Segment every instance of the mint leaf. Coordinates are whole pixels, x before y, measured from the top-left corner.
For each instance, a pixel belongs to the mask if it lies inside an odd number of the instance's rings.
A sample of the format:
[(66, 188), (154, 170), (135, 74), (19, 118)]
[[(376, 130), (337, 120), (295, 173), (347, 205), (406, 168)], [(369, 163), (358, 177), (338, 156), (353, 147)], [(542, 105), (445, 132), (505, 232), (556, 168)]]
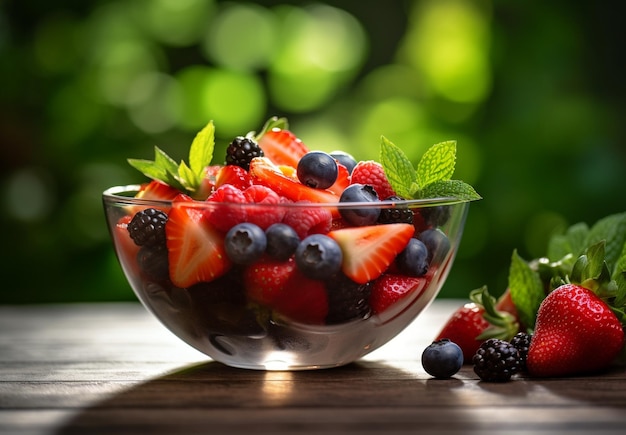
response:
[(474, 189), (471, 185), (459, 180), (439, 180), (441, 181), (436, 181), (429, 184), (420, 191), (420, 196), (424, 198), (446, 197), (458, 199), (464, 201), (471, 201), (481, 199), (481, 197)]
[(194, 186), (197, 187), (203, 179), (204, 168), (210, 164), (213, 157), (214, 145), (214, 136), (215, 130), (213, 122), (211, 120), (195, 137), (191, 145), (189, 153), (189, 165), (195, 181)]
[(575, 258), (576, 257), (583, 253), (586, 248), (586, 241), (588, 237), (589, 229), (585, 223), (578, 223), (569, 227), (565, 233), (553, 235), (548, 242), (547, 257), (553, 261), (557, 261), (572, 253)]
[(454, 172), (456, 160), (456, 141), (449, 141), (436, 144), (429, 148), (420, 160), (417, 169), (417, 184), (423, 188), (434, 182), (445, 180), (450, 180)]
[(626, 240), (626, 213), (621, 213), (604, 217), (595, 223), (590, 230), (586, 240), (586, 246), (591, 246), (596, 243), (601, 241), (605, 241), (605, 259), (607, 263), (612, 270), (620, 257)]
[(534, 328), (536, 314), (545, 296), (544, 288), (538, 272), (534, 271), (527, 262), (522, 259), (515, 250), (512, 255), (511, 263), (509, 271), (508, 283), (512, 300), (516, 307), (521, 321), (526, 328)]
[(623, 247), (620, 255), (616, 263), (614, 268), (612, 277), (615, 279), (619, 279), (618, 278), (621, 274), (626, 273), (626, 242)]
[(410, 199), (414, 197), (414, 193), (419, 187), (416, 182), (416, 173), (412, 164), (402, 150), (382, 135), (381, 139), (380, 162), (386, 175), (395, 193), (402, 197)]
[(258, 141), (266, 132), (274, 128), (278, 128), (284, 130), (289, 128), (289, 124), (287, 118), (274, 116), (267, 120), (260, 132), (254, 136), (254, 131), (248, 134), (255, 137), (253, 138)]

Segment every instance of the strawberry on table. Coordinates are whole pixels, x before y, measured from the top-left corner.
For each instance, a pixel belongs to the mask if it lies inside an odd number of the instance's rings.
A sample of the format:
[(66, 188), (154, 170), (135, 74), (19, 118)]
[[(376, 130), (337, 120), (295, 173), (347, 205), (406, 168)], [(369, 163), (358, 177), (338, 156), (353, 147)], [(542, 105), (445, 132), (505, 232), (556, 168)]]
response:
[(343, 273), (354, 281), (363, 284), (377, 278), (388, 269), (399, 253), (403, 250), (414, 233), (414, 227), (409, 224), (397, 223), (399, 224), (372, 225), (359, 227), (352, 227), (334, 230), (328, 233), (329, 237), (333, 238), (341, 248), (344, 260), (342, 266)]
[(231, 265), (224, 248), (224, 236), (207, 220), (205, 211), (186, 204), (186, 201), (175, 201), (172, 206), (166, 226), (166, 242), (168, 251), (170, 278), (173, 284), (182, 288), (186, 288), (198, 283), (211, 281), (227, 272)]
[(538, 311), (535, 329), (527, 356), (527, 368), (530, 376), (560, 376), (587, 373), (605, 369), (612, 363), (624, 345), (624, 331), (622, 325), (609, 306), (592, 291), (579, 285), (565, 284), (552, 291), (543, 301)]

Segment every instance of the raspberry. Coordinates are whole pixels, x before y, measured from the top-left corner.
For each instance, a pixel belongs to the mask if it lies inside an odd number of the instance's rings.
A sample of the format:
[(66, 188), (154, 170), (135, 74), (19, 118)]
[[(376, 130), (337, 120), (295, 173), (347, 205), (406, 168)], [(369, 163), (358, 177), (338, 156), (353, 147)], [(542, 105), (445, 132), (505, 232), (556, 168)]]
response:
[[(325, 234), (330, 230), (332, 223), (332, 215), (329, 210), (322, 208), (294, 208), (286, 212), (282, 222), (292, 227), (297, 233), (301, 240), (309, 235), (318, 233)], [(306, 201), (301, 201), (297, 203), (306, 203)]]
[(231, 203), (231, 206), (221, 205), (212, 210), (208, 215), (207, 218), (215, 227), (225, 232), (229, 230), (235, 225), (246, 221), (247, 217), (247, 211), (242, 207), (236, 205), (239, 204), (244, 204), (248, 202), (242, 191), (231, 185), (226, 184), (221, 186), (212, 193), (207, 200), (208, 202)]
[(251, 138), (238, 136), (230, 143), (226, 150), (226, 164), (239, 166), (247, 171), (249, 170), (250, 162), (254, 157), (262, 157), (264, 154), (262, 150), (256, 142)]
[[(384, 224), (393, 223), (406, 223), (413, 224), (414, 214), (412, 210), (407, 207), (403, 207), (399, 207), (387, 208), (382, 208), (379, 215), (378, 219), (378, 223)], [(392, 196), (385, 199), (385, 201), (402, 201), (403, 199), (397, 196)]]
[(127, 228), (130, 236), (137, 246), (164, 246), (166, 241), (165, 227), (168, 217), (164, 212), (153, 208), (148, 208), (135, 214)]
[(520, 367), (520, 371), (526, 371), (526, 362), (529, 348), (532, 337), (532, 335), (524, 332), (519, 332), (511, 339), (510, 343), (518, 350)]
[(256, 210), (252, 211), (249, 210), (247, 217), (249, 222), (254, 223), (264, 230), (268, 228), (272, 224), (281, 222), (284, 216), (284, 208), (280, 207), (274, 207), (271, 205), (276, 205), (281, 203), (281, 197), (269, 187), (258, 185), (252, 185), (242, 192), (248, 203), (267, 205), (267, 207), (260, 207)]
[(377, 193), (379, 198), (387, 198), (396, 195), (384, 172), (384, 170), (381, 164), (372, 160), (360, 161), (354, 168), (351, 175), (351, 184), (357, 184), (355, 183), (371, 185)]
[(519, 371), (519, 354), (517, 349), (510, 343), (506, 341), (498, 339), (489, 339), (480, 346), (473, 358), (474, 367), (474, 371), (483, 381), (492, 382), (505, 382), (510, 380), (511, 376)]
[(351, 320), (362, 319), (368, 317), (371, 311), (369, 303), (372, 285), (372, 281), (365, 284), (358, 284), (347, 277), (340, 273), (335, 275), (326, 282), (329, 308), (326, 320), (326, 324), (340, 324)]

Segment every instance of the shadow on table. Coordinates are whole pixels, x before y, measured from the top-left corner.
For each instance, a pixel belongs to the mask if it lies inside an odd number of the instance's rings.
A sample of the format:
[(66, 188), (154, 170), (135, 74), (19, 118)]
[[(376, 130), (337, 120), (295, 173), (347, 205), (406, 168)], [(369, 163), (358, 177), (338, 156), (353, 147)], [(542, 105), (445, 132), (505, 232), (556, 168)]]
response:
[(460, 405), (454, 392), (462, 390), (464, 380), (457, 378), (437, 382), (423, 373), (401, 369), (378, 362), (362, 361), (337, 368), (311, 371), (282, 372), (278, 371), (257, 371), (232, 368), (214, 361), (186, 367), (171, 373), (130, 387), (83, 410), (66, 423), (57, 434), (143, 433), (270, 433), (274, 430), (289, 428), (293, 432), (306, 427), (309, 434), (312, 427), (320, 433), (340, 427), (356, 430), (360, 427), (373, 427), (384, 424), (407, 425), (417, 424), (426, 417), (423, 410), (434, 404), (450, 409), (452, 413)]

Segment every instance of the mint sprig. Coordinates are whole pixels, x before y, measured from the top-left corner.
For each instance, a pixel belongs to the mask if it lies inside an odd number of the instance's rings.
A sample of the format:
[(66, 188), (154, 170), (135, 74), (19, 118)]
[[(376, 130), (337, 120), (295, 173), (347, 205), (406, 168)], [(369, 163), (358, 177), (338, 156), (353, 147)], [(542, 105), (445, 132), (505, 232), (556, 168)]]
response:
[(201, 186), (204, 176), (204, 170), (212, 161), (215, 143), (215, 130), (214, 125), (211, 120), (204, 128), (197, 133), (189, 149), (189, 165), (184, 161), (177, 163), (156, 145), (154, 160), (134, 159), (128, 159), (129, 164), (151, 179), (163, 182), (195, 198)]
[(404, 152), (384, 136), (381, 139), (380, 162), (387, 177), (394, 191), (400, 196), (406, 199), (451, 198), (463, 201), (470, 201), (482, 199), (472, 186), (462, 181), (452, 179), (456, 161), (456, 141), (448, 141), (439, 143), (432, 146), (426, 151), (415, 168)]

